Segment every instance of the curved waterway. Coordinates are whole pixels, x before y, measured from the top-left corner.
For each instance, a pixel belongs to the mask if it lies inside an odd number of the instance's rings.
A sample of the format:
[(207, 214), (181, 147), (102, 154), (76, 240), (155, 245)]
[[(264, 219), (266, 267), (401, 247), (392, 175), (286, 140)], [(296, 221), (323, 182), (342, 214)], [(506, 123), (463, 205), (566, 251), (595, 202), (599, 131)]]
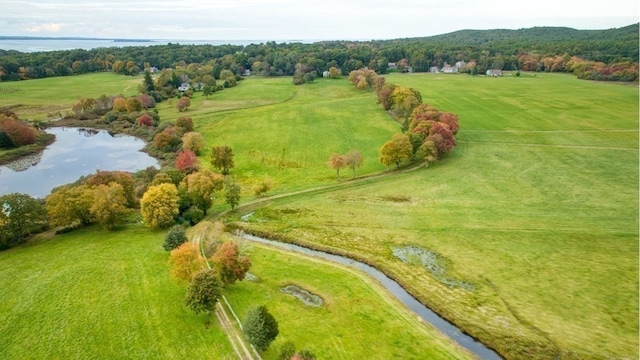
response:
[(146, 143), (142, 140), (131, 136), (121, 135), (112, 135), (105, 130), (81, 128), (53, 127), (45, 131), (56, 136), (56, 140), (41, 152), (21, 158), (4, 166), (0, 166), (0, 196), (12, 193), (24, 193), (33, 197), (44, 198), (55, 187), (73, 182), (83, 176), (94, 174), (97, 170), (108, 171), (127, 171), (134, 172), (152, 166), (158, 168), (159, 164), (156, 159), (141, 151)]
[(454, 325), (441, 317), (418, 301), (396, 282), (377, 269), (367, 264), (342, 256), (311, 249), (293, 244), (275, 241), (243, 233), (242, 237), (248, 240), (270, 245), (307, 255), (322, 258), (337, 263), (354, 267), (364, 272), (379, 281), (383, 286), (421, 318), (448, 336), (461, 346), (465, 348), (481, 359), (492, 360), (503, 359), (497, 353), (475, 339), (465, 334), (458, 328)]

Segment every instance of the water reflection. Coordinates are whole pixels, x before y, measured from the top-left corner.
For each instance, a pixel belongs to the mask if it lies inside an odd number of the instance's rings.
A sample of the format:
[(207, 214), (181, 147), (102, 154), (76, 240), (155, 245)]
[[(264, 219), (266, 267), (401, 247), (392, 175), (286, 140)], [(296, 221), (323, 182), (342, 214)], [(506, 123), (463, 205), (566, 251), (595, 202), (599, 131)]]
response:
[(108, 171), (113, 171), (117, 170), (134, 172), (151, 166), (159, 167), (157, 160), (140, 151), (146, 145), (142, 140), (129, 136), (113, 136), (104, 130), (69, 128), (51, 128), (45, 131), (56, 136), (56, 141), (50, 145), (41, 153), (31, 158), (24, 158), (5, 166), (0, 166), (0, 196), (15, 192), (25, 193), (35, 197), (44, 198), (55, 187), (72, 182), (83, 176), (94, 174), (97, 170)]

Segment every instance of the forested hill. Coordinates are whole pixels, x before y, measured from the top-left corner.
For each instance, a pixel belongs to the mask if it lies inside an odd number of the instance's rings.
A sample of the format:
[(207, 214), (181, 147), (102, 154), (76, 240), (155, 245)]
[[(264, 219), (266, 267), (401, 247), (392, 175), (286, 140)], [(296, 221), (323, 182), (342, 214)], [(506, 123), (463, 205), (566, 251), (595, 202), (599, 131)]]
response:
[(515, 30), (463, 30), (437, 36), (386, 40), (358, 41), (323, 41), (310, 44), (269, 42), (249, 45), (189, 45), (177, 44), (99, 48), (91, 50), (75, 50), (29, 53), (0, 50), (0, 81), (22, 80), (55, 76), (62, 76), (101, 71), (110, 71), (127, 75), (135, 75), (148, 68), (168, 69), (185, 69), (192, 64), (196, 67), (206, 65), (213, 70), (210, 75), (217, 77), (224, 68), (238, 75), (245, 74), (246, 70), (266, 76), (292, 76), (297, 71), (319, 77), (333, 66), (345, 74), (365, 66), (381, 74), (391, 71), (426, 72), (433, 68), (442, 69), (445, 65), (463, 64), (457, 70), (474, 74), (484, 74), (487, 69), (535, 71), (570, 72), (583, 79), (622, 81), (638, 81), (639, 23), (624, 27), (605, 30), (581, 30), (559, 27), (538, 27)]
[(386, 42), (411, 46), (420, 45), (439, 49), (443, 51), (468, 50), (473, 49), (506, 55), (537, 52), (546, 56), (567, 54), (571, 56), (579, 56), (587, 60), (602, 61), (606, 63), (627, 59), (636, 62), (639, 58), (639, 40), (640, 24), (636, 23), (625, 27), (602, 30), (580, 30), (564, 27), (537, 27), (514, 30), (504, 29), (480, 30), (462, 30), (435, 36), (398, 39)]

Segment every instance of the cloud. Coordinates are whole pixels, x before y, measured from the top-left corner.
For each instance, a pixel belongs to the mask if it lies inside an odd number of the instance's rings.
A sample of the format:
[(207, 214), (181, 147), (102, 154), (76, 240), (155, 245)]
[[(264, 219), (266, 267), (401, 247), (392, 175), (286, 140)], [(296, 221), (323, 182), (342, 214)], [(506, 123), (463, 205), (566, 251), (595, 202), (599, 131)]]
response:
[(59, 32), (64, 26), (64, 24), (56, 23), (47, 23), (49, 24), (44, 24), (32, 26), (26, 28), (26, 31), (31, 33), (50, 32)]

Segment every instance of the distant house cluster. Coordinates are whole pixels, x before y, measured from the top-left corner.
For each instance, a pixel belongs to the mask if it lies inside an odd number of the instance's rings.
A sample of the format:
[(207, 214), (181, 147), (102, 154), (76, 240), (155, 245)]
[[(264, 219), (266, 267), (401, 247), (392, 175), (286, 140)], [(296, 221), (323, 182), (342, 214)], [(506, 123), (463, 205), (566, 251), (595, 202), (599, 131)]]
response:
[(431, 73), (457, 73), (464, 69), (467, 65), (465, 61), (458, 61), (452, 66), (448, 64), (445, 63), (443, 67), (441, 68), (436, 67), (438, 66), (433, 66), (429, 69)]

